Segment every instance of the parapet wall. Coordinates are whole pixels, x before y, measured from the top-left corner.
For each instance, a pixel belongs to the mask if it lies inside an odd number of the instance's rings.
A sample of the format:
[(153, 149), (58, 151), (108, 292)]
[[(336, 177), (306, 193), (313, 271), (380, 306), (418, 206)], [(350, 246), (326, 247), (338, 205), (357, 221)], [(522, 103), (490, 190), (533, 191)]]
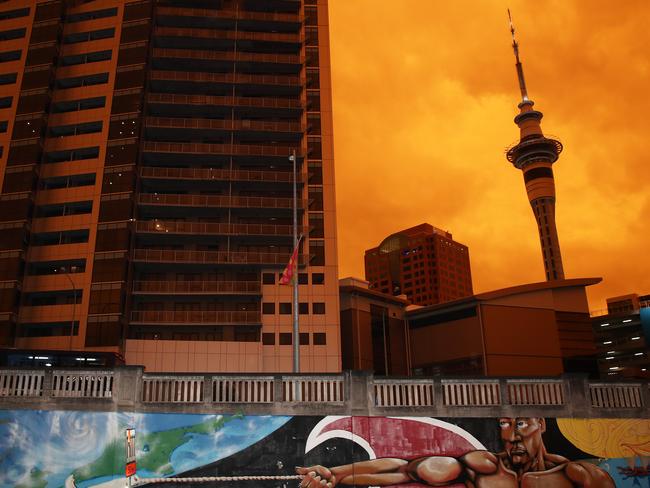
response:
[(557, 379), (487, 378), (476, 379), (375, 377), (367, 373), (351, 372), (331, 375), (183, 374), (148, 374), (140, 367), (125, 366), (107, 370), (11, 369), (0, 370), (0, 409), (77, 410), (188, 413), (235, 413), (273, 415), (411, 415), (457, 417), (489, 417), (539, 415), (580, 418), (650, 418), (650, 390), (647, 382), (613, 382), (591, 381), (581, 376), (565, 376)]

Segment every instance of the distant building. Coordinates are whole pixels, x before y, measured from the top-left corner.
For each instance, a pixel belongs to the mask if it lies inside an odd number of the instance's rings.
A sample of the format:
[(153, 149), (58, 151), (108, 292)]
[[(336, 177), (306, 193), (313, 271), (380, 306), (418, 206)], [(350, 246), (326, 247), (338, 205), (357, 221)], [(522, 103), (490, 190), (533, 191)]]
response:
[(439, 229), (425, 223), (395, 233), (385, 238), (379, 246), (365, 251), (365, 274), (371, 288), (380, 292), (395, 295), (406, 295), (414, 305), (431, 305), (468, 296), (473, 293), (468, 247), (453, 240), (451, 233)]
[(340, 279), (341, 331), (342, 363), (344, 369), (371, 371), (378, 375), (410, 375), (410, 356), (408, 340), (408, 331), (404, 317), (406, 306), (410, 303), (403, 297), (396, 297), (370, 289), (367, 281), (354, 278)]
[(600, 278), (585, 278), (528, 284), (479, 294), (443, 304), (425, 307), (407, 312), (410, 335), (412, 368), (415, 375), (510, 376), (556, 376), (566, 372), (583, 372), (596, 376), (594, 337), (591, 328), (585, 287), (601, 282)]
[(650, 295), (640, 296), (636, 294), (607, 298), (607, 311), (603, 313), (598, 312), (592, 315), (592, 324), (596, 342), (598, 366), (601, 377), (606, 378), (618, 377), (633, 378), (650, 378)]

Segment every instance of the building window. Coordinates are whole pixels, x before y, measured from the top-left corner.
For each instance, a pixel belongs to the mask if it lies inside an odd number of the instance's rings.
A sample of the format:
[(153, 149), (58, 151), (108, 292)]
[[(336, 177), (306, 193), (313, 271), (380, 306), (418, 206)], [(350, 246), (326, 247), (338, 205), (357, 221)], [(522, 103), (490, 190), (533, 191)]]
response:
[(312, 285), (323, 285), (325, 281), (325, 277), (324, 273), (313, 273), (312, 276)]
[(96, 97), (92, 98), (88, 98), (79, 100), (63, 101), (52, 104), (52, 113), (60, 113), (77, 111), (100, 108), (105, 106), (106, 97)]
[(56, 87), (61, 89), (76, 88), (76, 87), (89, 86), (107, 83), (108, 82), (109, 74), (107, 73), (99, 73), (95, 74), (66, 78), (56, 80)]
[(306, 302), (303, 302), (299, 303), (299, 314), (301, 315), (305, 315), (309, 314), (309, 304)]
[(115, 28), (108, 28), (94, 31), (70, 34), (63, 37), (63, 44), (70, 44), (110, 38), (114, 37), (115, 32)]
[(265, 284), (275, 284), (275, 273), (263, 273), (262, 276), (262, 283)]
[(326, 345), (326, 333), (313, 333), (313, 344), (316, 345)]
[(74, 23), (82, 21), (104, 18), (115, 16), (117, 15), (117, 8), (109, 8), (105, 9), (87, 12), (83, 12), (67, 15), (64, 22), (70, 23)]
[(312, 313), (316, 315), (319, 314), (325, 314), (325, 303), (323, 302), (314, 302), (312, 305)]
[(299, 341), (300, 345), (309, 345), (309, 333), (299, 333)]
[(112, 50), (104, 50), (95, 52), (72, 55), (68, 56), (64, 56), (60, 58), (60, 66), (69, 66), (104, 61), (110, 60), (112, 55)]
[(302, 284), (304, 285), (308, 284), (308, 274), (306, 273), (299, 273), (298, 276), (298, 284)]
[(279, 344), (282, 345), (291, 345), (292, 343), (292, 333), (280, 333), (279, 336)]
[(292, 304), (289, 302), (283, 302), (279, 304), (279, 313), (285, 315), (290, 315), (292, 312)]
[(262, 313), (266, 315), (271, 315), (275, 314), (275, 303), (271, 302), (264, 302), (262, 305)]
[(275, 345), (275, 334), (273, 333), (263, 333), (262, 336), (262, 344), (265, 345)]

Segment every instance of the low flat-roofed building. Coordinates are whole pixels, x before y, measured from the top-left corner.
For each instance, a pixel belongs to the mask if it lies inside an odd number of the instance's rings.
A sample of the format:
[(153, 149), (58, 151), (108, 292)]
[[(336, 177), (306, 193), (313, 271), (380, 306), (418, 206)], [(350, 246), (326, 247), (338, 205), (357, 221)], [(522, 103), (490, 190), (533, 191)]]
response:
[(524, 376), (555, 376), (567, 372), (584, 372), (596, 375), (594, 340), (585, 288), (600, 282), (600, 277), (551, 281), (521, 285), (478, 294), (451, 302), (419, 308), (406, 313), (410, 334), (412, 371), (415, 375)]
[(342, 363), (344, 369), (373, 371), (376, 375), (409, 375), (411, 370), (408, 337), (408, 331), (404, 317), (406, 308), (410, 303), (405, 296), (394, 296), (370, 289), (368, 281), (349, 277), (339, 280), (340, 300)]

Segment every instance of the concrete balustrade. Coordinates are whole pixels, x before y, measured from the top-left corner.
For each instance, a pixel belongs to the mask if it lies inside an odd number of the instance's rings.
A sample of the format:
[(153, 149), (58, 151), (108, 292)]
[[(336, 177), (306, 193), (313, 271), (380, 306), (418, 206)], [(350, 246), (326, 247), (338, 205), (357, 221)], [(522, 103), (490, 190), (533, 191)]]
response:
[(0, 409), (21, 409), (115, 411), (119, 410), (182, 413), (235, 413), (277, 415), (380, 415), (459, 417), (507, 417), (534, 416), (592, 418), (647, 418), (650, 414), (650, 384), (643, 382), (612, 382), (592, 381), (583, 376), (573, 375), (550, 379), (502, 378), (400, 378), (378, 377), (362, 372), (347, 372), (333, 375), (305, 374), (147, 374), (138, 366), (125, 366), (112, 369), (32, 369), (10, 368), (0, 369)]

